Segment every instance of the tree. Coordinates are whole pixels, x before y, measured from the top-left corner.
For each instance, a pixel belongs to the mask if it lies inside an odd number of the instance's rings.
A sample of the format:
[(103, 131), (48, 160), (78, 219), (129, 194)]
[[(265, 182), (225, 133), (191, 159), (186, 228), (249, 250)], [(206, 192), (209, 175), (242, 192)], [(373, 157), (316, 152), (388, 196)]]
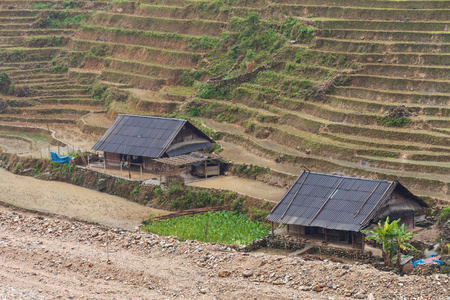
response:
[(403, 250), (412, 249), (417, 252), (417, 249), (407, 242), (413, 237), (413, 232), (406, 233), (405, 230), (405, 224), (402, 224), (399, 228), (398, 223), (400, 219), (395, 222), (394, 235), (395, 236), (394, 245), (397, 251), (397, 256), (396, 265), (398, 269), (400, 269), (400, 265), (401, 251)]
[(380, 222), (379, 220), (378, 227), (375, 227), (373, 231), (369, 230), (362, 230), (363, 233), (367, 235), (365, 239), (372, 239), (382, 244), (382, 252), (384, 264), (390, 267), (392, 266), (392, 261), (396, 251), (396, 265), (398, 269), (400, 266), (401, 250), (413, 249), (415, 251), (417, 250), (410, 244), (408, 242), (413, 236), (413, 232), (406, 233), (405, 228), (405, 224), (402, 224), (399, 228), (398, 224), (401, 219), (394, 220), (389, 224), (389, 217), (387, 217), (383, 225), (381, 220)]
[(1, 74), (0, 72), (0, 94), (4, 94), (7, 95), (11, 93), (12, 88), (12, 84), (11, 80), (6, 72), (2, 72)]
[(377, 242), (382, 244), (382, 254), (385, 266), (391, 266), (392, 253), (391, 249), (393, 244), (392, 243), (395, 237), (395, 227), (400, 219), (396, 220), (389, 224), (389, 217), (387, 217), (383, 225), (380, 219), (379, 223), (377, 228), (376, 226), (373, 231), (367, 230), (362, 230), (363, 233), (366, 234), (366, 239), (372, 239)]

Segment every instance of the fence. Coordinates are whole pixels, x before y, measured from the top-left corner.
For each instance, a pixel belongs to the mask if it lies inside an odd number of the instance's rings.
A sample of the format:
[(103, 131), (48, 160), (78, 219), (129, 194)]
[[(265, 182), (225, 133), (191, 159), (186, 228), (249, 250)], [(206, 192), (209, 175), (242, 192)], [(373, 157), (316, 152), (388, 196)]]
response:
[(42, 148), (38, 150), (40, 153), (40, 158), (46, 158), (50, 159), (51, 157), (51, 152), (54, 152), (61, 155), (69, 155), (70, 153), (77, 152), (82, 152), (82, 149), (71, 145), (66, 144), (66, 146), (50, 146), (46, 148)]

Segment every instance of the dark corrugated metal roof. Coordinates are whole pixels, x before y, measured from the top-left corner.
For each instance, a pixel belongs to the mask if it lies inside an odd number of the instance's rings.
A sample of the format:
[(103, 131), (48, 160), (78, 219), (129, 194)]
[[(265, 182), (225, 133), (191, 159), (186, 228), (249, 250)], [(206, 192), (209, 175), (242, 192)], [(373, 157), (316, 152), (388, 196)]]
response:
[(286, 224), (321, 227), (331, 229), (354, 231), (358, 231), (366, 226), (373, 218), (377, 212), (390, 196), (397, 185), (402, 186), (396, 182), (379, 180), (349, 177), (320, 173), (310, 172), (306, 171), (301, 174), (288, 191), (274, 208), (267, 218), (270, 221)]
[[(92, 150), (116, 153), (154, 158), (158, 158), (163, 155), (183, 126), (188, 126), (202, 138), (206, 139), (211, 147), (212, 140), (198, 129), (186, 120), (148, 116), (126, 115), (120, 114), (99, 140), (93, 147)], [(196, 149), (192, 151), (200, 150), (207, 147), (200, 148), (197, 146), (186, 150)], [(189, 152), (178, 151), (176, 155), (188, 153)]]

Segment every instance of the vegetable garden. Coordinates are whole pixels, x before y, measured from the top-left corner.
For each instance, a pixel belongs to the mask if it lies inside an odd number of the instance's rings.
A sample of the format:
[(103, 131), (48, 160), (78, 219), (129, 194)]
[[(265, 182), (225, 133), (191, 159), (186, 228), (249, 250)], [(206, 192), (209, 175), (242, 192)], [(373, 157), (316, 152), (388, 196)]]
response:
[(266, 235), (270, 230), (270, 225), (256, 221), (252, 221), (245, 215), (239, 213), (227, 211), (220, 211), (218, 212), (208, 212), (204, 214), (185, 217), (174, 218), (161, 221), (154, 221), (149, 223), (144, 227), (144, 231), (151, 232), (160, 235), (168, 236), (169, 235), (176, 236), (182, 239), (188, 239), (209, 242), (214, 242), (232, 245), (247, 245), (252, 241), (260, 238)]

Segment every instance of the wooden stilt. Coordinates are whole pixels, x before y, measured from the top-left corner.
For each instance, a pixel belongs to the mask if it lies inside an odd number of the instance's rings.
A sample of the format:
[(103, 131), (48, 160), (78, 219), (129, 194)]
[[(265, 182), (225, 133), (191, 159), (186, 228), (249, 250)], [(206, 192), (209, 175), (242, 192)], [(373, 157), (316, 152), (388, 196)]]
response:
[(128, 163), (129, 177), (131, 180), (131, 164), (130, 157), (128, 154)]
[(271, 223), (271, 228), (272, 238), (274, 238), (274, 225), (272, 221)]

